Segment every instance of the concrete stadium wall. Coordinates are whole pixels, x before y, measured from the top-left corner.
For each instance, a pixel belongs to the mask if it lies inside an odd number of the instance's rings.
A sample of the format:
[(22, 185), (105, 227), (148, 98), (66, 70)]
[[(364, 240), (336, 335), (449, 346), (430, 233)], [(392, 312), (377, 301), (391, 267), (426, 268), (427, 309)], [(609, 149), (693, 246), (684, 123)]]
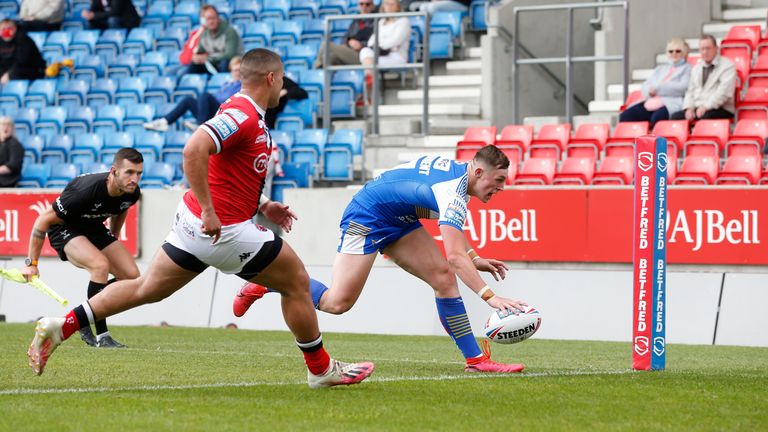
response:
[[(512, 262), (512, 269), (506, 282), (498, 283), (485, 278), (497, 293), (510, 297), (524, 299), (543, 312), (543, 325), (536, 338), (555, 339), (629, 341), (631, 333), (631, 267), (550, 265), (539, 269)], [(768, 272), (757, 268), (745, 274), (731, 269), (702, 268), (689, 271), (671, 267), (668, 276), (668, 343), (738, 345), (768, 346), (768, 319), (763, 306), (768, 300)], [(425, 284), (380, 257), (357, 305), (341, 317), (318, 312), (322, 330), (336, 332), (427, 335), (444, 335), (436, 314), (432, 292)], [(110, 322), (125, 325), (158, 325), (162, 320), (177, 326), (220, 327), (232, 322), (245, 329), (286, 329), (280, 310), (278, 296), (271, 295), (257, 303), (246, 317), (238, 319), (231, 314), (231, 300), (241, 283), (239, 278), (209, 269), (183, 289), (162, 302), (144, 306), (111, 318)], [(286, 190), (286, 202), (300, 215), (295, 230), (285, 237), (305, 262), (310, 275), (326, 283), (330, 282), (339, 218), (354, 190), (338, 189)], [(138, 261), (142, 272), (167, 233), (181, 192), (149, 190), (144, 192), (140, 226), (142, 255)], [(33, 289), (3, 280), (0, 284), (0, 312), (10, 322), (28, 322), (44, 315), (62, 315), (67, 309)], [(41, 261), (41, 276), (74, 305), (84, 300), (88, 274), (56, 259), (46, 258)], [(475, 333), (479, 336), (490, 309), (463, 285), (462, 290)], [(0, 262), (6, 268), (23, 266), (21, 257)]]

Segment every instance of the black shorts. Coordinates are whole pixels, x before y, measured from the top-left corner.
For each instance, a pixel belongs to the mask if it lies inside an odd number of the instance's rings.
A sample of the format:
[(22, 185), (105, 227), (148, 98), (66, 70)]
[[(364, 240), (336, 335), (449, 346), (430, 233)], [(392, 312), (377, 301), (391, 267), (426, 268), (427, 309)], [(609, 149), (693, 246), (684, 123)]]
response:
[(74, 238), (80, 236), (85, 236), (97, 249), (102, 250), (118, 239), (103, 225), (88, 225), (80, 227), (62, 224), (58, 224), (50, 227), (47, 233), (51, 245), (55, 250), (62, 261), (68, 261), (64, 248), (67, 243)]

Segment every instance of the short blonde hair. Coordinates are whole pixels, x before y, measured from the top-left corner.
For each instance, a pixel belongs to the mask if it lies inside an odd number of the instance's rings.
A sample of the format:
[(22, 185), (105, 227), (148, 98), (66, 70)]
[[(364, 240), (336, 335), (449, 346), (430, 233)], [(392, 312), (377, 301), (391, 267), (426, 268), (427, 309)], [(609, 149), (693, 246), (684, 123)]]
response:
[(689, 45), (681, 38), (674, 37), (669, 40), (666, 45), (667, 50), (672, 49), (681, 49), (684, 57), (687, 57), (688, 53), (689, 53), (690, 49)]
[(229, 69), (231, 70), (232, 67), (237, 64), (241, 64), (242, 62), (242, 57), (240, 56), (235, 56), (233, 57), (232, 57), (228, 64)]

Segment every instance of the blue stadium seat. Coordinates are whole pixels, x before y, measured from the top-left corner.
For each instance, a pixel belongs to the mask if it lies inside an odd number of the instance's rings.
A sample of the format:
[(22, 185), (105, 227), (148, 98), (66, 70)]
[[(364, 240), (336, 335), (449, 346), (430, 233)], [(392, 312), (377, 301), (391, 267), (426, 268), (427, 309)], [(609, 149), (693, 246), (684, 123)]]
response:
[(288, 46), (287, 51), (287, 55), (284, 61), (284, 65), (287, 67), (292, 64), (303, 66), (308, 69), (311, 68), (318, 54), (318, 49), (316, 46), (303, 44)]
[(282, 164), (284, 175), (285, 176), (281, 179), (294, 181), (297, 187), (305, 188), (311, 186), (312, 178), (310, 172), (311, 166), (306, 162), (288, 162), (283, 164)]
[(345, 0), (321, 0), (321, 2), (318, 11), (318, 17), (322, 18), (328, 15), (334, 15), (347, 13), (346, 12), (348, 2)]
[(68, 134), (83, 133), (87, 133), (91, 132), (93, 122), (95, 118), (95, 112), (93, 108), (89, 106), (76, 106), (72, 105), (67, 107), (67, 118), (64, 125), (64, 133)]
[(301, 100), (289, 100), (284, 109), (277, 117), (276, 126), (277, 129), (295, 131), (310, 127), (314, 124), (314, 112), (312, 102), (309, 98)]
[(318, 17), (319, 3), (315, 0), (291, 0), (291, 5), (289, 11), (289, 20), (312, 19)]
[(39, 110), (32, 108), (19, 108), (14, 115), (13, 118), (17, 134), (22, 130), (30, 134), (33, 132), (33, 129), (38, 117)]
[(67, 54), (69, 45), (72, 39), (72, 34), (64, 31), (54, 31), (49, 33), (47, 37), (41, 53), (44, 55), (51, 54), (62, 56)]
[(156, 105), (168, 103), (171, 101), (171, 97), (176, 87), (176, 83), (173, 78), (166, 76), (161, 76), (155, 78), (145, 91), (144, 98), (145, 103)]
[(139, 63), (138, 56), (131, 54), (120, 54), (107, 64), (107, 70), (106, 74), (107, 78), (116, 79), (133, 76), (135, 70)]
[(476, 31), (482, 31), (487, 30), (487, 26), (485, 14), (488, 2), (487, 0), (472, 0), (469, 11), (471, 28)]
[(346, 87), (351, 88), (353, 92), (357, 95), (362, 93), (363, 89), (364, 73), (359, 70), (340, 70), (342, 71), (337, 71), (333, 74), (331, 82), (332, 88), (337, 87), (335, 88)]
[(95, 133), (100, 133), (110, 131), (118, 131), (122, 130), (122, 125), (125, 115), (125, 111), (123, 107), (115, 104), (111, 104), (109, 105), (105, 105), (98, 107), (96, 112), (97, 114), (92, 126), (92, 131)]
[(154, 46), (154, 33), (151, 29), (138, 27), (131, 29), (122, 47), (121, 52), (125, 54), (143, 55), (147, 52), (152, 50)]
[(268, 19), (270, 18), (282, 20), (288, 20), (290, 8), (291, 7), (290, 0), (264, 0), (262, 8), (259, 14), (260, 20)]
[(111, 104), (114, 100), (114, 96), (117, 90), (117, 85), (114, 80), (107, 78), (99, 78), (94, 82), (93, 82), (87, 96), (87, 104), (90, 106), (95, 108), (101, 106)]
[(363, 129), (337, 129), (331, 136), (328, 143), (330, 145), (347, 145), (353, 155), (362, 155), (363, 133)]
[(462, 26), (463, 12), (454, 11), (452, 12), (439, 12), (432, 16), (430, 24), (431, 25), (430, 34), (430, 58), (439, 59), (453, 58), (454, 54), (454, 39), (463, 37), (463, 24)]
[(126, 106), (134, 104), (138, 104), (142, 103), (145, 86), (144, 81), (138, 77), (124, 77), (119, 80), (117, 92), (115, 93), (114, 100), (115, 104)]
[(123, 123), (123, 131), (127, 132), (136, 133), (143, 131), (143, 124), (150, 121), (155, 118), (155, 105), (146, 104), (133, 104), (126, 107), (126, 114)]
[(169, 53), (181, 50), (186, 40), (186, 32), (182, 29), (178, 27), (168, 27), (155, 39), (156, 51)]
[(85, 105), (87, 101), (87, 95), (90, 89), (90, 83), (83, 79), (72, 79), (65, 83), (63, 87), (58, 90), (56, 99), (56, 103), (61, 106), (76, 105), (76, 106)]
[(161, 188), (171, 185), (175, 175), (175, 167), (169, 163), (161, 162), (155, 162), (145, 167), (140, 184), (141, 188)]
[(305, 129), (295, 133), (293, 145), (289, 152), (291, 162), (308, 162), (312, 165), (310, 169), (313, 176), (317, 174), (317, 167), (319, 163), (328, 139), (328, 129)]
[(22, 168), (21, 178), (17, 185), (20, 188), (40, 188), (44, 186), (51, 172), (51, 166), (47, 164), (37, 163), (31, 164), (24, 164)]
[(49, 105), (53, 105), (55, 101), (56, 89), (56, 81), (49, 79), (38, 79), (31, 83), (24, 98), (24, 105), (33, 108), (41, 108)]
[(285, 162), (289, 161), (290, 150), (293, 144), (293, 131), (273, 130), (269, 132), (272, 140), (277, 146), (279, 153), (279, 160)]
[(29, 80), (11, 80), (2, 86), (2, 90), (0, 92), (0, 108), (4, 109), (9, 108), (18, 108), (23, 105), (23, 101), (29, 87)]
[(324, 71), (321, 69), (312, 69), (310, 70), (304, 71), (300, 74), (298, 84), (308, 93), (309, 97), (313, 102), (313, 106), (320, 106), (323, 98), (324, 80)]
[(35, 125), (35, 133), (39, 135), (50, 136), (58, 134), (63, 131), (67, 115), (66, 109), (64, 107), (56, 106), (45, 107), (40, 110), (40, 114)]
[(349, 27), (352, 23), (352, 20), (332, 20), (331, 23), (331, 38), (343, 38), (346, 34)]
[(74, 32), (86, 29), (87, 22), (81, 15), (82, 10), (90, 8), (90, 1), (86, 6), (83, 2), (79, 4), (76, 2), (71, 5), (71, 10), (65, 13), (62, 25), (61, 30), (70, 32)]
[(75, 137), (74, 146), (70, 152), (69, 163), (86, 163), (99, 161), (99, 155), (104, 144), (102, 136), (96, 133), (88, 133), (86, 134), (80, 134)]
[(165, 0), (156, 0), (150, 4), (142, 20), (142, 27), (159, 28), (161, 29), (165, 27), (165, 23), (168, 22), (173, 14), (173, 2)]
[(205, 91), (209, 93), (214, 94), (219, 91), (223, 84), (228, 83), (232, 79), (230, 73), (226, 72), (220, 72), (212, 75), (209, 79), (207, 83)]
[(98, 79), (104, 77), (105, 65), (101, 57), (94, 55), (92, 56), (86, 56), (81, 58), (75, 65), (75, 70), (72, 76), (73, 79), (83, 79), (92, 84)]
[(135, 75), (141, 77), (147, 77), (151, 79), (162, 75), (168, 63), (168, 57), (167, 53), (157, 51), (153, 51), (144, 55), (134, 72)]
[(74, 33), (69, 48), (68, 55), (73, 56), (79, 53), (86, 55), (91, 55), (95, 54), (95, 48), (100, 34), (100, 30), (81, 30)]
[(244, 31), (242, 39), (244, 45), (259, 47), (265, 47), (270, 45), (273, 32), (273, 27), (272, 23), (266, 22), (256, 22), (247, 24), (244, 28)]
[(105, 163), (112, 163), (115, 153), (122, 148), (128, 147), (133, 149), (134, 145), (134, 135), (127, 132), (107, 132), (102, 134), (103, 145), (99, 152), (98, 161)]
[(81, 173), (85, 174), (88, 173), (98, 173), (110, 171), (110, 165), (100, 162), (91, 162), (89, 163), (84, 163), (80, 164), (81, 166)]
[(240, 25), (246, 25), (250, 23), (258, 21), (258, 15), (261, 10), (261, 2), (256, 0), (236, 0), (234, 8), (229, 21), (231, 24)]
[(95, 53), (104, 56), (109, 61), (111, 60), (121, 53), (121, 49), (126, 37), (126, 29), (106, 29), (100, 36), (95, 46)]
[(45, 145), (45, 138), (37, 135), (31, 135), (21, 140), (20, 140), (24, 149), (24, 165), (40, 162)]
[(304, 21), (303, 31), (301, 37), (301, 44), (310, 44), (318, 46), (321, 44), (324, 38), (325, 30), (325, 23), (323, 19), (318, 18), (314, 19), (309, 19)]
[(45, 184), (45, 188), (63, 188), (73, 179), (80, 174), (80, 170), (79, 166), (71, 163), (60, 163), (52, 165), (50, 175)]
[(183, 0), (177, 4), (174, 9), (173, 14), (166, 23), (166, 27), (178, 27), (190, 29), (198, 25), (199, 21), (200, 5), (195, 1)]
[(46, 38), (47, 38), (48, 33), (46, 32), (29, 32), (28, 35), (35, 43), (39, 51), (42, 53)]
[(165, 141), (163, 134), (151, 131), (144, 131), (135, 135), (135, 148), (143, 154), (145, 160), (152, 161), (160, 161)]
[(191, 136), (191, 132), (187, 131), (170, 131), (166, 133), (165, 140), (165, 144), (162, 150), (162, 161), (176, 165), (181, 164), (183, 160), (183, 149), (187, 142)]
[(323, 156), (323, 166), (322, 179), (332, 181), (353, 181), (353, 156), (351, 151), (346, 145), (334, 145), (330, 144), (324, 149)]
[[(270, 45), (273, 47), (277, 47), (281, 46), (288, 47), (299, 43), (303, 30), (303, 22), (299, 21), (276, 21), (273, 26), (273, 31)], [(282, 0), (274, 0), (278, 2)]]
[(187, 74), (182, 75), (172, 95), (173, 102), (178, 102), (182, 97), (189, 96), (198, 97), (204, 90), (207, 83), (207, 75), (201, 74)]
[(357, 99), (353, 91), (350, 87), (344, 87), (332, 86), (330, 96), (330, 113), (332, 118), (352, 118), (356, 117), (356, 105)]
[(48, 142), (41, 153), (40, 161), (47, 164), (58, 163), (65, 163), (69, 161), (70, 155), (73, 148), (73, 138), (67, 135), (55, 135), (50, 137)]

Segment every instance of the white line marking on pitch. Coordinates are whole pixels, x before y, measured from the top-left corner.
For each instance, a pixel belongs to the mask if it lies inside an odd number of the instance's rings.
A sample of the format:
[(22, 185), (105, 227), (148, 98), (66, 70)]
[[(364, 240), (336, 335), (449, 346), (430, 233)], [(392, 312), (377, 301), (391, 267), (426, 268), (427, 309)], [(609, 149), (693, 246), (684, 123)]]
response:
[[(306, 381), (295, 381), (271, 382), (263, 381), (261, 382), (219, 383), (180, 385), (136, 386), (122, 387), (63, 388), (33, 389), (18, 389), (0, 390), (0, 396), (11, 395), (65, 394), (70, 393), (109, 393), (139, 391), (154, 391), (229, 388), (267, 386), (306, 385)], [(516, 378), (518, 379), (540, 377), (558, 377), (604, 375), (619, 375), (635, 372), (630, 370), (620, 371), (583, 371), (561, 372), (545, 372), (514, 374), (474, 374), (446, 375), (411, 377), (393, 377), (371, 378), (366, 382), (386, 382), (421, 381), (448, 381), (472, 379)]]

